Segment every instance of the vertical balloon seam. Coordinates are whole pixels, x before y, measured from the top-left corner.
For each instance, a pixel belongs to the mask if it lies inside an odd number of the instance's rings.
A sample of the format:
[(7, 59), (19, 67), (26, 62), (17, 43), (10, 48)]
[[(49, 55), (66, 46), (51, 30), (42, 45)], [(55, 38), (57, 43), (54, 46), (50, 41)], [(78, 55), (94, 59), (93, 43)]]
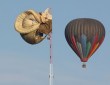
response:
[(84, 24), (83, 29), (84, 29), (83, 32), (86, 38), (85, 39), (85, 50), (84, 57), (86, 57), (86, 53), (87, 49), (86, 50), (87, 46), (87, 42), (88, 38), (86, 34), (87, 32), (87, 24), (86, 26), (87, 21), (86, 19), (84, 23), (83, 26)]
[(69, 43), (68, 34), (68, 26), (67, 24), (65, 31), (65, 37), (67, 42)]
[(91, 26), (87, 24), (86, 29), (87, 27), (86, 31), (87, 30), (86, 34), (87, 38), (87, 42), (85, 43), (87, 43), (86, 50), (86, 57), (87, 57), (90, 51), (91, 47), (91, 43), (89, 34), (91, 34), (88, 32), (91, 32), (89, 28), (91, 27)]
[[(70, 26), (67, 25), (66, 29), (67, 31), (64, 33), (68, 36), (65, 36), (67, 40), (68, 43), (73, 50), (74, 52), (75, 50), (75, 53), (79, 56), (78, 52), (76, 51), (74, 46), (71, 41), (71, 29), (70, 31), (71, 26), (69, 25)], [(68, 29), (69, 30), (67, 30), (67, 29)]]
[(83, 55), (81, 43), (79, 42), (80, 38), (80, 32), (79, 28), (80, 30), (80, 25), (78, 24), (80, 24), (77, 20), (74, 26), (73, 26), (75, 31), (74, 31), (77, 36), (76, 37), (77, 42), (76, 40), (77, 43), (77, 47), (80, 54), (80, 56), (79, 56), (81, 60), (83, 57)]
[(69, 25), (67, 24), (65, 31), (65, 36), (69, 45), (70, 42), (69, 35)]
[(98, 35), (97, 34), (93, 37), (92, 41), (91, 46), (92, 44), (90, 51), (91, 51), (98, 40)]
[(80, 54), (77, 47), (75, 39), (73, 35), (72, 36), (71, 40), (74, 47), (74, 49), (78, 55), (79, 57), (80, 55)]
[(93, 38), (91, 37), (92, 33), (92, 25), (91, 27), (92, 23), (90, 21), (89, 28), (89, 33), (88, 31), (89, 40), (91, 44), (91, 48), (90, 49), (92, 48), (92, 44)]
[(90, 56), (89, 54), (87, 58), (89, 59), (96, 50), (98, 48), (99, 44), (100, 43), (97, 43), (92, 50), (90, 54)]
[(81, 43), (77, 42), (77, 46), (80, 53), (80, 58), (83, 58), (83, 55)]
[(73, 48), (72, 49), (74, 50), (77, 55), (78, 55), (73, 43), (72, 42), (71, 37), (72, 39), (72, 32), (71, 34), (72, 30), (71, 32), (72, 23), (70, 21), (69, 28), (69, 37), (71, 45)]
[(79, 56), (79, 55), (72, 41), (72, 32), (71, 34), (72, 30), (71, 32), (72, 23), (70, 21), (69, 25), (68, 30), (69, 28), (68, 32), (69, 30), (68, 34), (69, 32), (68, 36), (69, 34), (69, 39), (72, 50), (76, 52), (75, 53)]
[(95, 35), (93, 41), (91, 48), (91, 49), (87, 57), (87, 58), (90, 57), (90, 56), (98, 42), (98, 35), (96, 33), (96, 37)]
[(69, 27), (68, 23), (65, 30), (65, 34), (66, 40), (69, 46), (72, 48), (69, 37), (69, 33), (68, 30), (69, 32), (68, 28), (69, 30), (68, 25)]
[(102, 36), (101, 34), (102, 30), (101, 32), (102, 27), (101, 29), (99, 24), (99, 29), (96, 24), (97, 29), (97, 33), (99, 36), (98, 35), (98, 39), (99, 37), (98, 42)]
[(83, 55), (83, 59), (85, 57), (86, 53), (86, 42), (87, 38), (83, 33), (81, 36), (81, 43)]
[(82, 44), (83, 44), (82, 40), (81, 40), (83, 33), (83, 22), (81, 22), (83, 21), (79, 22), (78, 26), (80, 27), (78, 27), (80, 31), (79, 35), (80, 35), (79, 41), (81, 45), (82, 55), (81, 61), (83, 62), (84, 56), (84, 48)]
[(82, 30), (81, 29), (82, 25), (81, 27), (81, 22), (78, 22), (78, 20), (76, 21), (77, 29), (77, 35), (79, 36), (77, 36), (80, 47), (80, 50), (81, 54), (80, 59), (82, 60), (84, 55), (83, 54), (83, 48), (81, 44), (81, 40), (80, 40), (82, 32), (81, 34)]
[(102, 37), (103, 33), (104, 26), (101, 24), (102, 23), (97, 21), (98, 25), (99, 31), (98, 30), (100, 37), (99, 35), (99, 39)]
[(90, 51), (91, 45), (91, 44), (88, 40), (86, 48), (86, 57), (87, 57)]
[(99, 44), (95, 50), (92, 54), (92, 55), (87, 58), (90, 58), (100, 46), (102, 43), (104, 39), (104, 35), (101, 40), (100, 39)]
[(72, 36), (74, 36), (76, 49), (79, 55), (78, 57), (82, 58), (81, 57), (81, 53), (79, 49), (78, 48), (77, 44), (78, 40), (76, 39), (79, 37), (74, 35), (76, 34), (77, 36), (78, 24), (74, 23), (73, 25), (72, 23), (73, 30), (71, 27), (72, 32)]

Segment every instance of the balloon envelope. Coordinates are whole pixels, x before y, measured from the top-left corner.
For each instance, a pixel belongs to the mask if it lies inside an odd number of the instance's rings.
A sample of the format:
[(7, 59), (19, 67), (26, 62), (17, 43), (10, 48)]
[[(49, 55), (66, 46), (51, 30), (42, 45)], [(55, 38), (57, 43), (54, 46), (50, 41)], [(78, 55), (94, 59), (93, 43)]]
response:
[(65, 29), (65, 37), (69, 45), (72, 49), (78, 56), (82, 62), (87, 62), (88, 60), (92, 55), (99, 47), (102, 43), (104, 39), (105, 35), (105, 29), (102, 23), (99, 21), (95, 19), (85, 18), (79, 18), (74, 20), (73, 20), (68, 23)]
[(41, 13), (37, 12), (33, 11), (35, 10), (28, 10), (20, 14), (17, 18), (15, 22), (15, 28), (17, 32), (19, 32), (24, 41), (25, 41), (30, 44), (37, 44), (44, 40), (49, 33), (52, 32), (52, 16), (49, 12), (50, 10), (48, 7), (44, 12)]

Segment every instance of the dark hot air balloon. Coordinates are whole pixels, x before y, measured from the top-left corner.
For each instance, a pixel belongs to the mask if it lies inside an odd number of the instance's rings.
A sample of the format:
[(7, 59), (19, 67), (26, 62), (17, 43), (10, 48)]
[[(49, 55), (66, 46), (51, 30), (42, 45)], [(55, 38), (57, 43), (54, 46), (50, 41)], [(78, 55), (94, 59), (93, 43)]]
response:
[[(85, 18), (78, 18), (80, 19), (76, 19), (69, 22), (66, 27), (65, 32), (65, 36), (67, 41), (69, 45), (72, 49), (78, 56), (82, 62), (87, 62), (88, 60), (99, 47), (102, 43), (104, 39), (105, 35), (105, 29), (102, 23), (99, 21), (95, 19)], [(83, 63), (83, 67), (86, 67), (85, 63), (84, 65)]]

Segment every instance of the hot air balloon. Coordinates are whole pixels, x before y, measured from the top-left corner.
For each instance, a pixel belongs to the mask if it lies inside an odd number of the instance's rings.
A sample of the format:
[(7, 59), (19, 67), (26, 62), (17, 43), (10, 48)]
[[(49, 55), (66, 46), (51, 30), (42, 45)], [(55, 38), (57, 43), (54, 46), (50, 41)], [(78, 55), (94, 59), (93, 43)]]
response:
[(18, 16), (15, 22), (15, 27), (16, 31), (20, 33), (21, 36), (27, 43), (32, 44), (37, 44), (41, 42), (43, 40), (44, 40), (47, 35), (51, 32), (52, 32), (52, 16), (50, 12), (50, 9), (48, 8), (43, 12), (38, 12), (40, 13), (33, 11), (35, 10), (29, 10), (22, 13)]
[(19, 33), (20, 33), (21, 36), (24, 40), (25, 41), (28, 43), (34, 45), (32, 44), (37, 44), (44, 40), (46, 37), (47, 35), (47, 38), (50, 42), (49, 41), (50, 45), (50, 67), (49, 80), (49, 84), (52, 85), (53, 85), (53, 77), (54, 77), (53, 73), (53, 69), (52, 54), (52, 17), (51, 10), (52, 9), (48, 8), (43, 12), (38, 12), (40, 13), (33, 11), (35, 10), (29, 10), (22, 13), (18, 16), (15, 22), (15, 30)]
[(65, 35), (66, 41), (67, 41), (69, 45), (72, 49), (77, 55), (80, 58), (81, 62), (84, 62), (82, 66), (84, 68), (86, 68), (86, 66), (85, 62), (89, 61), (88, 60), (94, 53), (99, 47), (102, 43), (104, 39), (105, 35), (105, 29), (102, 23), (99, 21), (95, 19), (87, 18), (77, 18), (79, 19), (75, 19), (69, 22), (66, 27), (65, 30)]

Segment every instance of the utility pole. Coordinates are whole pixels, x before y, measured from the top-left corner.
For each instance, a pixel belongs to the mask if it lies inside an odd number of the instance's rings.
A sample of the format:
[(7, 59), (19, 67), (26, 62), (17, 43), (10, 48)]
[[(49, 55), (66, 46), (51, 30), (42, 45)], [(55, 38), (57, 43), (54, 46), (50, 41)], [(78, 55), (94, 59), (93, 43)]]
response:
[(52, 53), (52, 33), (49, 33), (49, 36), (47, 38), (50, 42), (50, 68), (49, 72), (50, 70), (49, 75), (49, 85), (53, 85), (53, 80), (54, 76), (53, 71), (53, 66)]

